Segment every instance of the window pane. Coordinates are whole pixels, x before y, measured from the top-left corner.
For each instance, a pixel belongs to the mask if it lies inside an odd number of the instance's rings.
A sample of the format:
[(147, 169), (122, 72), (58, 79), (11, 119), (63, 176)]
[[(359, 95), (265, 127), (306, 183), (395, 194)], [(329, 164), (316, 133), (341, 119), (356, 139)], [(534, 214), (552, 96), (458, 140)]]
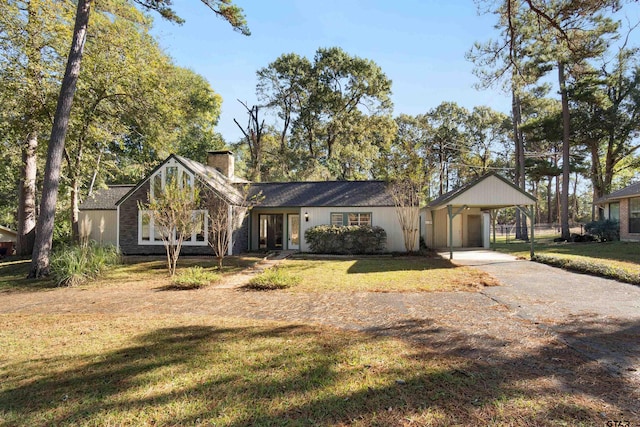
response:
[(359, 215), (356, 213), (349, 213), (348, 216), (349, 225), (352, 226), (360, 225), (359, 224)]
[(167, 183), (172, 182), (172, 181), (177, 179), (178, 168), (176, 167), (166, 167), (166, 177), (165, 182)]
[(195, 215), (195, 223), (196, 221), (195, 229), (195, 233), (196, 241), (201, 242), (206, 241), (205, 236), (206, 238), (205, 231), (205, 211), (198, 211)]
[(153, 176), (153, 179), (151, 185), (151, 193), (152, 197), (156, 197), (160, 195), (162, 190), (162, 173), (163, 172), (159, 171)]
[(629, 201), (630, 205), (629, 206), (629, 233), (640, 233), (640, 198), (631, 198)]
[(146, 241), (150, 241), (150, 224), (151, 220), (150, 215), (148, 212), (141, 212), (141, 240)]
[(343, 214), (341, 213), (332, 213), (331, 216), (331, 220), (330, 222), (332, 226), (342, 226), (343, 224)]
[(609, 219), (613, 221), (620, 221), (620, 203), (611, 203), (609, 206)]
[(361, 213), (360, 216), (360, 220), (359, 225), (371, 225), (371, 214), (367, 213)]
[(182, 188), (191, 188), (191, 184), (192, 178), (190, 174), (186, 172), (182, 172)]
[(154, 241), (162, 241), (162, 233), (160, 228), (155, 225), (155, 222), (154, 224), (154, 229), (153, 227), (154, 237)]

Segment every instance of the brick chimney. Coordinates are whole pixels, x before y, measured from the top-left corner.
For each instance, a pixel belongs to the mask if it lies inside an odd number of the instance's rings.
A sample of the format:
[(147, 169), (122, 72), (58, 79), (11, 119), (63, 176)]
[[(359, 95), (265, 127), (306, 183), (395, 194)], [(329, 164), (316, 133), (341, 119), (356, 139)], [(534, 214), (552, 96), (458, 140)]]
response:
[(216, 169), (229, 179), (233, 179), (234, 175), (234, 161), (233, 152), (224, 150), (222, 151), (209, 151), (207, 154), (207, 165)]

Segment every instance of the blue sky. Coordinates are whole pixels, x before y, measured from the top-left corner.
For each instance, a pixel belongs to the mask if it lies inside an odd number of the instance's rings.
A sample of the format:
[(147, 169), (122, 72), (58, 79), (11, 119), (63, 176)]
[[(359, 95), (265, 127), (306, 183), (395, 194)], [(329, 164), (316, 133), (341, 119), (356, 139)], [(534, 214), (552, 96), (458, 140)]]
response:
[[(478, 15), (476, 3), (470, 0), (235, 0), (236, 4), (244, 9), (252, 35), (247, 37), (233, 31), (227, 23), (217, 17), (198, 0), (175, 0), (175, 11), (187, 22), (181, 26), (168, 23), (156, 18), (154, 33), (161, 45), (178, 65), (190, 68), (206, 78), (216, 92), (223, 97), (222, 114), (217, 128), (228, 142), (235, 142), (242, 136), (233, 119), (246, 124), (246, 112), (236, 99), (244, 100), (250, 105), (257, 103), (255, 92), (257, 70), (266, 66), (282, 54), (292, 52), (312, 58), (317, 48), (339, 46), (349, 54), (374, 60), (392, 81), (394, 116), (403, 113), (414, 115), (424, 113), (445, 101), (452, 101), (468, 108), (483, 104), (508, 114), (511, 97), (497, 89), (475, 90), (477, 79), (472, 73), (473, 65), (464, 58), (474, 42), (495, 38), (493, 15)], [(275, 118), (266, 116), (267, 122), (275, 122)]]

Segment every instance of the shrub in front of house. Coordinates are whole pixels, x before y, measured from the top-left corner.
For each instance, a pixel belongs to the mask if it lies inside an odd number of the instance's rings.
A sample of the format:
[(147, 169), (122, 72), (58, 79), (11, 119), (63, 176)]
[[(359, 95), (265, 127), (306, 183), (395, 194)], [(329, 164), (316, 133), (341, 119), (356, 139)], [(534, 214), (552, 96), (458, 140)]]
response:
[(262, 290), (270, 290), (285, 289), (297, 285), (301, 282), (301, 278), (298, 276), (290, 274), (285, 269), (274, 267), (265, 270), (261, 273), (253, 277), (245, 287), (249, 289)]
[(221, 277), (219, 274), (205, 270), (200, 266), (194, 266), (180, 271), (172, 278), (171, 285), (177, 289), (198, 289), (219, 281)]
[(341, 226), (319, 225), (306, 230), (305, 234), (305, 238), (309, 245), (311, 252), (329, 254), (371, 254), (380, 253), (385, 251), (387, 236), (386, 232), (383, 228), (376, 226)]
[(619, 232), (619, 221), (608, 220), (604, 220), (594, 221), (585, 224), (585, 231), (590, 234), (598, 238), (598, 240), (602, 242), (609, 241), (617, 241), (620, 239)]

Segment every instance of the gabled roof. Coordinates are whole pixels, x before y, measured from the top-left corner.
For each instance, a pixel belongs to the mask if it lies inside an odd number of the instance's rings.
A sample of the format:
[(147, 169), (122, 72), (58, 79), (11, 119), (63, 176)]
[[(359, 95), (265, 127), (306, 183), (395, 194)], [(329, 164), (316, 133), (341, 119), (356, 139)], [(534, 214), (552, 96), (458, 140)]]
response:
[(594, 204), (601, 204), (626, 198), (635, 197), (640, 197), (640, 182), (637, 182), (617, 191), (614, 192), (608, 195), (606, 195), (595, 201), (594, 200)]
[(104, 189), (100, 189), (96, 191), (90, 196), (85, 199), (79, 206), (79, 210), (116, 210), (116, 202), (131, 190), (135, 185), (111, 185)]
[(150, 179), (150, 177), (172, 159), (174, 159), (186, 169), (193, 173), (202, 182), (208, 185), (217, 195), (226, 199), (232, 203), (239, 203), (242, 199), (240, 192), (232, 185), (232, 181), (228, 179), (216, 169), (212, 167), (204, 165), (198, 162), (178, 155), (172, 154), (166, 159), (152, 170), (145, 178), (140, 181), (134, 186), (116, 202), (116, 206), (120, 204), (124, 201)]
[(383, 181), (323, 181), (319, 182), (290, 182), (268, 183), (251, 183), (249, 197), (261, 194), (260, 201), (256, 207), (346, 207), (350, 206), (361, 207), (394, 206), (393, 198), (387, 190), (387, 183)]
[(503, 177), (496, 173), (489, 173), (459, 188), (442, 195), (428, 204), (427, 208), (434, 210), (450, 205), (462, 206), (463, 205), (486, 208), (497, 208), (522, 205), (530, 205), (536, 202), (536, 198), (525, 192)]

